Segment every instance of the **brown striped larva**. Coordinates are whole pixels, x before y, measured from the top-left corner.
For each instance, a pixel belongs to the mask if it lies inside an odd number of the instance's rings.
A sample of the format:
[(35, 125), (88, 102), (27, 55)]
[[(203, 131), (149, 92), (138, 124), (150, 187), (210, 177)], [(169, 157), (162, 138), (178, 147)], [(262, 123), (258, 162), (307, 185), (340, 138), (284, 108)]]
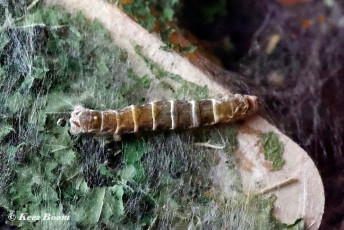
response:
[(70, 122), (71, 126), (70, 130), (72, 134), (84, 133), (107, 134), (112, 134), (115, 140), (120, 140), (122, 134), (137, 133), (141, 131), (170, 130), (195, 128), (201, 126), (213, 125), (219, 123), (227, 123), (236, 121), (244, 118), (254, 113), (258, 110), (258, 102), (257, 97), (246, 95), (234, 94), (236, 95), (228, 95), (220, 99), (206, 99), (198, 101), (181, 101), (183, 100), (159, 101), (151, 102), (147, 104), (137, 106), (133, 105), (123, 108), (124, 109), (99, 111), (88, 109), (77, 105), (71, 115)]

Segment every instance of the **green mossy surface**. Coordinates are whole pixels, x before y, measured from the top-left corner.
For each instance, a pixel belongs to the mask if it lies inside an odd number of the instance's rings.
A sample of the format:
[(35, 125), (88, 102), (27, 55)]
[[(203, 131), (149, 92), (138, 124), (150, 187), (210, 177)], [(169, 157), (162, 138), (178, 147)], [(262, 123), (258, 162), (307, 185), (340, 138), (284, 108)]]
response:
[(265, 159), (271, 161), (273, 170), (281, 170), (285, 162), (283, 158), (284, 146), (284, 144), (279, 140), (277, 135), (273, 132), (269, 132), (267, 133), (263, 133), (262, 136), (262, 144), (263, 146)]
[[(178, 29), (176, 25), (177, 21), (175, 16), (177, 11), (181, 8), (182, 4), (180, 0), (167, 0), (163, 1), (155, 0), (135, 0), (130, 3), (121, 4), (121, 6), (125, 12), (131, 16), (138, 23), (144, 28), (150, 32), (154, 30), (159, 34), (162, 40), (166, 44), (160, 48), (166, 51), (171, 51), (175, 49), (182, 53), (192, 53), (198, 48), (190, 43), (186, 46), (182, 46), (179, 44), (175, 44), (171, 42), (170, 37), (174, 32), (182, 33), (182, 31)], [(113, 0), (106, 0), (109, 2), (118, 4), (118, 2)]]
[(173, 98), (181, 100), (198, 100), (208, 98), (208, 88), (206, 85), (202, 86), (196, 84), (185, 80), (178, 75), (168, 72), (163, 69), (155, 62), (143, 54), (140, 46), (136, 45), (135, 48), (136, 53), (144, 60), (147, 66), (151, 71), (157, 80), (158, 80), (163, 84), (166, 89), (171, 88), (171, 86), (163, 80), (168, 79), (172, 80), (176, 83), (180, 85), (173, 93)]
[[(1, 26), (0, 35), (0, 171), (0, 207), (10, 213), (16, 213), (17, 219), (5, 222), (23, 229), (109, 229), (176, 228), (195, 227), (220, 229), (229, 223), (235, 229), (283, 229), (288, 227), (277, 222), (271, 215), (274, 200), (245, 196), (242, 192), (239, 176), (232, 162), (227, 163), (233, 177), (227, 179), (234, 180), (233, 197), (229, 198), (214, 190), (212, 181), (209, 175), (213, 166), (217, 164), (216, 150), (194, 145), (195, 142), (208, 142), (225, 147), (223, 151), (230, 159), (236, 147), (236, 126), (215, 129), (207, 128), (176, 133), (161, 133), (138, 137), (128, 137), (122, 142), (114, 142), (102, 137), (86, 135), (70, 136), (68, 125), (62, 126), (75, 105), (81, 104), (89, 108), (102, 110), (147, 102), (148, 90), (152, 81), (148, 76), (136, 76), (127, 66), (126, 54), (113, 45), (110, 34), (98, 21), (90, 22), (80, 13), (73, 17), (59, 9), (45, 7), (41, 2), (28, 12), (25, 8), (30, 2), (21, 1), (21, 5), (13, 8), (8, 2), (0, 3), (0, 12), (5, 12), (0, 19)], [(155, 63), (147, 61), (157, 78), (170, 78), (180, 83), (183, 88), (175, 94), (175, 98), (207, 97), (207, 88), (189, 84), (178, 76), (165, 72)], [(17, 220), (23, 214), (42, 217), (47, 214), (71, 217), (64, 221), (29, 221)]]

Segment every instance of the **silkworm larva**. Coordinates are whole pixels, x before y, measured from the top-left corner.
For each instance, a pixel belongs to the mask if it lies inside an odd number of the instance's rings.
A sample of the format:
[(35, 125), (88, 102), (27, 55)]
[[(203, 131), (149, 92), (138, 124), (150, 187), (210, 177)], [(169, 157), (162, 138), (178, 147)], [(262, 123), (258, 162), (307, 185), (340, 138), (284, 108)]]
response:
[(123, 108), (124, 109), (99, 111), (88, 109), (77, 105), (71, 115), (70, 122), (71, 126), (70, 130), (72, 134), (84, 133), (107, 134), (112, 134), (115, 140), (120, 140), (122, 134), (137, 133), (141, 131), (170, 130), (195, 128), (201, 126), (213, 125), (219, 123), (227, 123), (236, 121), (244, 118), (254, 113), (258, 110), (258, 102), (257, 97), (246, 95), (234, 94), (236, 95), (228, 95), (220, 99), (208, 99), (197, 101), (181, 101), (183, 100), (159, 101), (151, 102), (147, 104), (137, 106), (133, 105)]

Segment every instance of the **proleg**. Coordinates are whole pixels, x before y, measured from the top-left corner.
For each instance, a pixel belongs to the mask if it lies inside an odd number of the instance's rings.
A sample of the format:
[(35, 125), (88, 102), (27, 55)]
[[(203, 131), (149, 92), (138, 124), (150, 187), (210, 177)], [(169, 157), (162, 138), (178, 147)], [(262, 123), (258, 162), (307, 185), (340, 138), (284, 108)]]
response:
[(207, 126), (222, 123), (228, 123), (243, 119), (257, 112), (258, 108), (258, 102), (257, 97), (248, 95), (234, 94), (236, 95), (228, 95), (220, 99), (207, 99), (196, 101), (184, 101), (180, 100), (162, 101), (156, 101), (141, 105), (132, 105), (121, 109), (100, 111), (88, 109), (77, 105), (71, 115), (70, 122), (71, 128), (70, 130), (72, 134), (84, 133), (105, 134), (112, 134), (115, 140), (120, 140), (123, 134), (135, 133), (139, 133), (143, 131), (170, 130), (196, 128), (200, 126)]

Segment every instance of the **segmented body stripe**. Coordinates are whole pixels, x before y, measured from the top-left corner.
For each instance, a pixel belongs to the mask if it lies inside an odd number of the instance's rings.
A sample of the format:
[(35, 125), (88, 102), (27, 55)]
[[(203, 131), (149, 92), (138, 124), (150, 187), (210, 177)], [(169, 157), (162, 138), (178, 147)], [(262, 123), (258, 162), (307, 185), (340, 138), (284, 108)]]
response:
[(216, 106), (216, 101), (215, 99), (211, 99), (212, 103), (213, 111), (214, 121), (213, 125), (214, 124), (218, 123), (219, 119), (217, 112), (218, 113)]
[(191, 102), (190, 100), (191, 106), (191, 112), (192, 120), (193, 122), (192, 127), (198, 127), (199, 125), (198, 116), (196, 112), (196, 103), (193, 99)]
[(132, 117), (133, 117), (134, 127), (134, 133), (138, 132), (139, 128), (139, 123), (137, 119), (137, 115), (135, 105), (131, 105)]
[(115, 111), (116, 121), (116, 125), (117, 123), (116, 129), (114, 134), (119, 135), (120, 133), (121, 122), (120, 115), (115, 109), (114, 113)]
[(101, 125), (100, 132), (104, 131), (103, 130), (104, 124), (104, 115), (102, 110), (101, 112)]
[(157, 112), (156, 111), (155, 102), (151, 102), (150, 105), (151, 103), (152, 115), (152, 129), (153, 131), (156, 130), (156, 116)]
[(175, 101), (173, 100), (170, 101), (171, 105), (170, 105), (171, 107), (171, 111), (170, 109), (171, 117), (171, 128), (173, 131), (176, 127), (176, 122), (175, 120), (176, 116), (175, 118), (176, 114)]

